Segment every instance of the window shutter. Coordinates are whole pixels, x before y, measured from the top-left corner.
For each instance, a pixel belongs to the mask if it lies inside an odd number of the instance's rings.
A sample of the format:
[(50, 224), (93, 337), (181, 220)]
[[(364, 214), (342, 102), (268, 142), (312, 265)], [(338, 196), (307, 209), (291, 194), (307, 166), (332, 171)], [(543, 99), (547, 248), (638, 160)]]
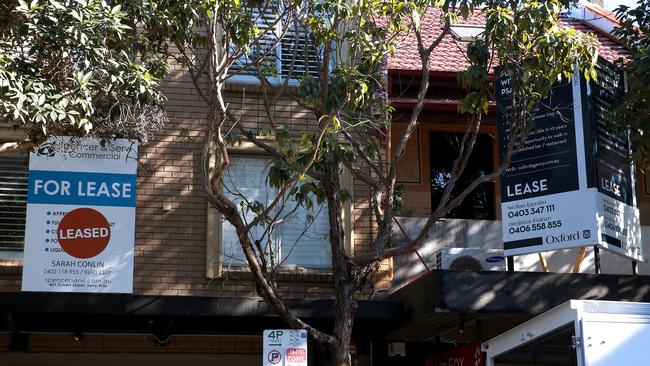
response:
[[(223, 184), (224, 194), (236, 204), (240, 209), (247, 222), (252, 221), (256, 215), (251, 212), (246, 212), (246, 207), (239, 206), (242, 199), (241, 196), (246, 197), (249, 202), (258, 201), (266, 205), (274, 196), (266, 184), (266, 178), (270, 161), (268, 158), (230, 155), (230, 160), (231, 164), (225, 175)], [(227, 221), (223, 219), (222, 232), (222, 252), (224, 267), (233, 266), (246, 266), (246, 261), (234, 227)], [(259, 237), (263, 228), (259, 226), (250, 231), (253, 238)]]
[[(257, 27), (263, 34), (258, 43), (245, 54), (240, 57), (230, 68), (230, 74), (238, 76), (257, 76), (257, 68), (252, 64), (263, 58), (262, 64), (264, 68), (268, 68), (272, 73), (276, 72), (278, 65), (278, 58), (279, 48), (273, 49), (273, 47), (277, 42), (278, 37), (277, 32), (277, 24), (275, 24), (277, 17), (276, 7), (272, 4), (262, 9), (254, 8), (252, 12), (252, 21), (257, 22)], [(260, 17), (261, 11), (265, 12)]]
[(19, 153), (6, 153), (0, 155), (0, 250), (22, 250), (24, 245), (24, 239), (27, 201), (28, 163), (27, 155)]
[(314, 46), (310, 39), (306, 27), (298, 22), (294, 21), (289, 24), (283, 24), (288, 29), (281, 41), (281, 50), (280, 54), (281, 74), (284, 77), (290, 77), (296, 79), (302, 78), (308, 75), (315, 78), (318, 78), (318, 51)]
[(287, 78), (294, 81), (306, 77), (304, 76), (318, 77), (319, 67), (319, 50), (314, 48), (309, 36), (307, 27), (302, 22), (306, 20), (305, 10), (298, 10), (298, 13), (286, 19), (277, 20), (279, 13), (277, 3), (272, 2), (262, 9), (256, 8), (252, 9), (252, 20), (256, 22), (258, 28), (263, 35), (258, 44), (251, 49), (230, 67), (230, 73), (236, 80), (250, 82), (257, 79), (257, 71), (253, 63), (263, 59), (261, 64), (270, 82), (280, 82)]

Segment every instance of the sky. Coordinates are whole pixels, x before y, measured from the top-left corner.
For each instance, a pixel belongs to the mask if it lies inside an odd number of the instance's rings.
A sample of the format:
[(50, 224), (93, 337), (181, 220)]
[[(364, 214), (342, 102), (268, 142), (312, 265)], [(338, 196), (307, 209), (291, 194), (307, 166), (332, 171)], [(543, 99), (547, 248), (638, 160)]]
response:
[(621, 4), (626, 5), (631, 8), (636, 7), (637, 0), (604, 0), (605, 6), (607, 9), (612, 10), (616, 8)]

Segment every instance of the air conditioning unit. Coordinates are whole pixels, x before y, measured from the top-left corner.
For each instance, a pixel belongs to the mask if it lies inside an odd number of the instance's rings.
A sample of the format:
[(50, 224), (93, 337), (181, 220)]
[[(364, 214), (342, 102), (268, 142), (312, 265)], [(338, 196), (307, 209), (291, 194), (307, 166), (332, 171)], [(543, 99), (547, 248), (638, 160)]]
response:
[(458, 248), (450, 247), (442, 249), (436, 253), (436, 269), (460, 270), (471, 271), (506, 271), (506, 262), (501, 249)]
[(391, 342), (389, 343), (388, 344), (388, 356), (391, 357), (395, 357), (400, 356), (405, 357), (406, 355), (406, 350), (405, 343), (403, 342)]

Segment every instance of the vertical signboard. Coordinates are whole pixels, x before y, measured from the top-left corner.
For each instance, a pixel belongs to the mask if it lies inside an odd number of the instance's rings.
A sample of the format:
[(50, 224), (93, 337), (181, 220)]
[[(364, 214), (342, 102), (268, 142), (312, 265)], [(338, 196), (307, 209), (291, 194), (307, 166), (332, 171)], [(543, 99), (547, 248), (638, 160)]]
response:
[[(577, 71), (571, 81), (565, 80), (555, 86), (550, 97), (545, 100), (532, 112), (533, 126), (522, 150), (513, 156), (510, 166), (501, 177), (501, 189), (504, 249), (507, 256), (570, 248), (596, 245), (638, 261), (642, 260), (639, 217), (635, 198), (633, 170), (629, 162), (630, 148), (627, 137), (609, 125), (611, 112), (624, 93), (624, 77), (622, 72), (602, 58), (598, 60), (598, 81), (587, 82)], [(503, 75), (496, 85), (497, 105), (497, 118), (499, 123), (501, 157), (505, 153), (510, 115), (513, 104), (507, 75)]]
[(278, 329), (274, 330), (264, 330), (263, 335), (263, 366), (307, 366), (307, 338), (307, 331), (303, 329)]
[(30, 155), (23, 276), (22, 291), (131, 293), (133, 285), (133, 260), (136, 192), (137, 142), (121, 139), (104, 141), (63, 137), (55, 137), (46, 142)]
[(642, 258), (641, 247), (639, 213), (637, 208), (635, 188), (635, 170), (630, 158), (630, 144), (628, 136), (614, 129), (610, 125), (613, 110), (623, 99), (625, 92), (625, 74), (611, 63), (601, 59), (598, 64), (598, 79), (585, 86), (589, 106), (585, 110), (585, 136), (592, 135), (589, 140), (585, 139), (586, 158), (591, 160), (592, 164), (588, 164), (589, 187), (597, 187), (596, 202), (599, 244), (607, 249), (638, 259)]

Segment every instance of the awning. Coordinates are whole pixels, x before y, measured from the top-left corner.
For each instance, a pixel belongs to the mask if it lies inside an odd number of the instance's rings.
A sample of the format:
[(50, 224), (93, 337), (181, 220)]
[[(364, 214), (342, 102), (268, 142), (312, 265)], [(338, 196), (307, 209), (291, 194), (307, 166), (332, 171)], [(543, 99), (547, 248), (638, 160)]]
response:
[[(23, 293), (0, 293), (0, 331), (35, 332), (141, 333), (165, 335), (193, 334), (208, 335), (261, 335), (263, 329), (276, 328), (286, 328), (285, 324), (266, 303), (258, 298), (225, 298), (182, 296), (149, 296), (113, 294), (74, 294), (21, 292)], [(405, 315), (401, 302), (389, 301), (360, 301), (355, 323), (354, 332), (356, 336), (367, 337), (384, 334), (405, 322)], [(308, 323), (326, 331), (333, 326), (334, 300), (305, 299), (301, 300), (287, 300), (287, 304), (300, 317)]]
[(650, 302), (650, 278), (646, 276), (528, 272), (474, 272), (434, 270), (417, 279), (388, 296), (389, 301), (402, 301), (411, 318), (407, 325), (389, 334), (386, 339), (416, 342), (467, 342), (493, 337), (570, 299), (591, 299), (625, 301)]

